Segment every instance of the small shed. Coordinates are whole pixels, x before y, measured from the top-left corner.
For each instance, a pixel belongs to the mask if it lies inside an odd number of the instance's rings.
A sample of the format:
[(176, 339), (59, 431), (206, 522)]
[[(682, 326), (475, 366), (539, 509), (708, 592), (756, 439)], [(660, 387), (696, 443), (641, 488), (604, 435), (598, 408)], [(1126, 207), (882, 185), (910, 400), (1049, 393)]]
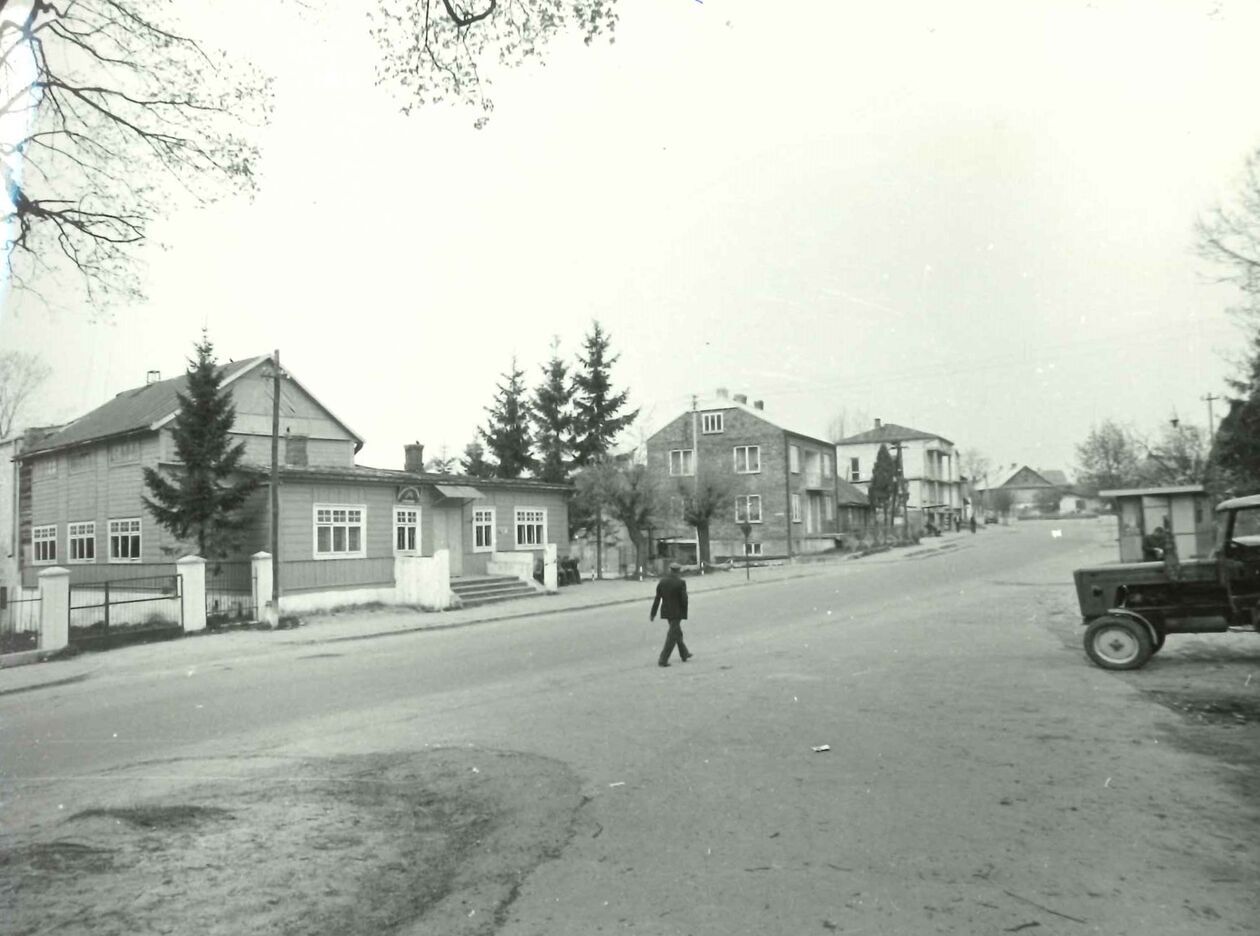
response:
[(1143, 537), (1160, 527), (1174, 537), (1180, 559), (1208, 558), (1214, 545), (1214, 526), (1207, 493), (1201, 484), (1178, 486), (1104, 490), (1099, 492), (1100, 497), (1114, 499), (1118, 518), (1121, 562), (1143, 562)]

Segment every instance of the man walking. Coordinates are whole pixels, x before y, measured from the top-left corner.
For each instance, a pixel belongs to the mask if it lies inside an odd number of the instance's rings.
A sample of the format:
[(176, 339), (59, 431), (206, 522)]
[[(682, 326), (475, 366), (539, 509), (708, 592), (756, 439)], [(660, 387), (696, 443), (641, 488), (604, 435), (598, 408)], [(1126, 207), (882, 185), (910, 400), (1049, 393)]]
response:
[(658, 661), (658, 666), (665, 667), (670, 666), (669, 659), (676, 645), (682, 662), (687, 662), (692, 656), (684, 642), (680, 621), (687, 619), (688, 599), (686, 584), (679, 574), (681, 567), (676, 561), (669, 565), (669, 574), (658, 582), (649, 620), (655, 621), (658, 610), (668, 622), (669, 628), (664, 646)]

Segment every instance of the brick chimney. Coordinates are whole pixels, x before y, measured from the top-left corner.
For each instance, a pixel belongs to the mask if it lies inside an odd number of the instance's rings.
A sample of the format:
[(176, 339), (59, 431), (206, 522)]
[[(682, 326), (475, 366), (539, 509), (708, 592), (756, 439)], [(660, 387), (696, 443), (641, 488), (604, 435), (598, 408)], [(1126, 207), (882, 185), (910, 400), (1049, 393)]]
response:
[(720, 399), (727, 400), (729, 396), (729, 392), (727, 388), (721, 387), (716, 389), (716, 396)]
[(874, 418), (874, 428), (879, 430), (882, 426), (882, 422), (880, 418)]
[(756, 400), (758, 401), (754, 401), (753, 406), (756, 410), (764, 410), (764, 401), (760, 400)]
[(424, 471), (424, 457), (423, 459), (424, 445), (418, 442), (404, 445), (405, 452), (404, 471), (411, 472), (419, 473)]
[(747, 405), (748, 399), (746, 394), (735, 394), (733, 398), (736, 403), (744, 405)]
[(161, 377), (159, 370), (148, 370), (146, 373), (146, 379), (145, 384), (147, 386), (160, 381)]

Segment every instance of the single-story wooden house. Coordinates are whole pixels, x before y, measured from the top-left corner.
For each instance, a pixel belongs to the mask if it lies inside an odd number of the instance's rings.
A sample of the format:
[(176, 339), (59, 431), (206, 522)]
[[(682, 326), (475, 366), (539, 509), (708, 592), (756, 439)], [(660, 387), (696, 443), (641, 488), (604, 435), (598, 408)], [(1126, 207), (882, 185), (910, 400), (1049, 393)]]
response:
[[(305, 608), (381, 600), (380, 593), (393, 586), (396, 556), (429, 556), (448, 549), (451, 577), (484, 575), (494, 555), (530, 553), (540, 558), (549, 543), (567, 556), (569, 486), (526, 480), (484, 480), (422, 471), (423, 446), (407, 445), (402, 470), (377, 469), (354, 464), (363, 440), (288, 372), (281, 372), (279, 558), (276, 570), (288, 605)], [(143, 505), (145, 466), (174, 473), (180, 469), (171, 431), (186, 375), (130, 389), (50, 435), (30, 443), (16, 456), (20, 474), (17, 518), (22, 584), (31, 589), (42, 567), (66, 566), (73, 585), (136, 578), (169, 570), (175, 558), (193, 551), (155, 522)], [(230, 393), (237, 413), (232, 435), (247, 446), (242, 470), (259, 475), (260, 487), (245, 507), (249, 519), (237, 560), (271, 549), (270, 473), (273, 367), (270, 355), (222, 364), (223, 390)]]

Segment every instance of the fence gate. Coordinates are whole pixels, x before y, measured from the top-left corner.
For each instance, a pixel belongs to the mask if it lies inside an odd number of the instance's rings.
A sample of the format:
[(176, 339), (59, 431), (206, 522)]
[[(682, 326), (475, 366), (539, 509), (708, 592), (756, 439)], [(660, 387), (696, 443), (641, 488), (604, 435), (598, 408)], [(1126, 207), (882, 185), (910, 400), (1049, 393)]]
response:
[(40, 641), (40, 600), (39, 596), (25, 597), (20, 589), (10, 590), (9, 586), (0, 586), (0, 654), (38, 649)]
[(213, 628), (258, 621), (254, 600), (255, 580), (252, 561), (206, 561), (205, 588), (207, 627)]
[(173, 574), (71, 585), (69, 597), (69, 641), (72, 646), (84, 649), (103, 649), (125, 643), (164, 639), (179, 636), (183, 629), (183, 608), (179, 575)]

